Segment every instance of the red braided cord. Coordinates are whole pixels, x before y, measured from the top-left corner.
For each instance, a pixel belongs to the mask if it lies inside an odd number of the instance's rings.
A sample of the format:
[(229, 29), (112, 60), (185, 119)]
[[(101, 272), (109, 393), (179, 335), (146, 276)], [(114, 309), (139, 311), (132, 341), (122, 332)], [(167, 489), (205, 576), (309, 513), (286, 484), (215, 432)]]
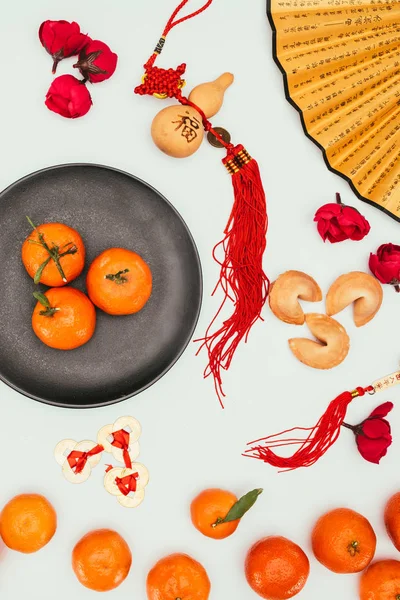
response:
[(190, 14), (175, 21), (174, 20), (177, 15), (188, 2), (190, 0), (183, 0), (175, 10), (168, 21), (166, 26), (163, 32), (163, 37), (166, 37), (173, 27), (200, 14), (206, 10), (211, 4), (214, 0), (208, 0), (204, 6)]
[[(190, 0), (183, 0), (178, 6), (172, 14), (166, 25), (164, 30), (162, 34), (162, 38), (164, 38), (164, 41), (171, 29), (179, 24), (192, 18), (200, 14), (206, 10), (211, 4), (213, 0), (208, 0), (204, 6), (190, 14), (175, 21), (174, 19), (177, 15), (188, 2)], [(147, 73), (147, 69), (152, 67), (159, 53), (161, 52), (163, 44), (162, 46), (150, 56), (144, 67)]]
[[(308, 428), (297, 427), (250, 442), (248, 445), (253, 447), (246, 450), (243, 455), (249, 457), (259, 459), (273, 466), (285, 471), (299, 468), (312, 466), (317, 460), (323, 456), (339, 437), (342, 424), (345, 418), (348, 406), (355, 397), (364, 395), (371, 390), (371, 385), (366, 388), (359, 387), (353, 392), (344, 392), (331, 402), (325, 412), (314, 427)], [(301, 445), (292, 456), (284, 457), (277, 455), (271, 448), (283, 447), (292, 445)], [(304, 431), (309, 432), (305, 439), (279, 437), (295, 431)]]

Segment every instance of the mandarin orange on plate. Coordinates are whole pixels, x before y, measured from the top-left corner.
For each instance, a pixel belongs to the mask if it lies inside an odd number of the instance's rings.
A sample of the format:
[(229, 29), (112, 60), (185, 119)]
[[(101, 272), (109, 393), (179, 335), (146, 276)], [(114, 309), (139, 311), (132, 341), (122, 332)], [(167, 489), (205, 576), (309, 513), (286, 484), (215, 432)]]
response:
[(396, 549), (400, 551), (400, 491), (391, 497), (388, 501), (385, 508), (384, 515), (384, 519), (387, 532)]
[(79, 233), (74, 229), (62, 223), (45, 223), (35, 228), (22, 244), (22, 261), (28, 273), (32, 279), (36, 279), (36, 283), (41, 283), (50, 287), (59, 287), (71, 282), (80, 275), (84, 267), (85, 259), (85, 246)]
[(21, 494), (11, 499), (4, 507), (0, 516), (0, 534), (5, 545), (11, 549), (24, 553), (32, 553), (37, 551), (44, 547), (52, 538), (55, 533), (57, 526), (57, 515), (52, 505), (44, 496), (37, 494)]
[(298, 545), (286, 538), (277, 536), (272, 536), (261, 539), (252, 546), (247, 555), (245, 565), (245, 574), (250, 587), (261, 597), (268, 600), (285, 600), (294, 596), (302, 590), (308, 578), (310, 567), (308, 557)]
[(135, 313), (141, 310), (149, 299), (152, 291), (152, 275), (149, 267), (145, 261), (135, 252), (121, 248), (111, 248), (102, 252), (91, 264), (87, 276), (86, 284), (89, 297), (96, 306), (105, 312), (112, 315), (127, 315)]
[(238, 500), (234, 494), (228, 491), (220, 489), (213, 488), (204, 490), (192, 501), (190, 509), (191, 513), (191, 519), (194, 526), (205, 536), (216, 539), (223, 539), (233, 534), (239, 525), (239, 520), (218, 524), (218, 520), (224, 518), (232, 507)]
[(369, 521), (359, 513), (347, 508), (340, 508), (331, 511), (319, 518), (312, 532), (312, 546), (314, 554), (318, 561), (330, 570), (337, 573), (355, 573), (364, 570), (373, 559), (376, 547), (376, 535)]
[(126, 578), (130, 570), (132, 559), (131, 552), (127, 543), (117, 532), (107, 529), (99, 529), (87, 533), (75, 546), (72, 553), (72, 566), (76, 576), (82, 585), (92, 590), (101, 592), (113, 590), (121, 584)]
[(400, 562), (396, 560), (383, 560), (372, 563), (361, 575), (359, 589), (359, 594), (360, 600), (400, 600)]
[(94, 334), (96, 323), (96, 312), (92, 303), (84, 293), (72, 287), (61, 287), (48, 290), (43, 294), (37, 292), (35, 296), (38, 300), (32, 315), (32, 328), (38, 338), (49, 347), (61, 350), (71, 350), (79, 347), (88, 342)]
[(147, 594), (148, 600), (208, 600), (210, 592), (210, 582), (206, 571), (202, 565), (194, 559), (185, 554), (176, 553), (168, 556), (158, 561), (148, 574), (147, 581)]

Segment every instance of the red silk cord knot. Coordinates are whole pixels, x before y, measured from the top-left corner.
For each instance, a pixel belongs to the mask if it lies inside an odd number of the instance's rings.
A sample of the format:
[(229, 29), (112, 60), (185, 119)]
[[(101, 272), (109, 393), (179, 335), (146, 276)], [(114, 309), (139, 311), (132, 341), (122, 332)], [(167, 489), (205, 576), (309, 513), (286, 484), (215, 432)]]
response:
[(131, 474), (121, 478), (116, 477), (115, 482), (122, 495), (127, 496), (131, 492), (136, 492), (137, 488), (137, 480), (139, 476), (138, 472)]
[[(366, 388), (358, 387), (352, 392), (347, 391), (341, 394), (330, 403), (326, 411), (314, 427), (308, 428), (296, 427), (254, 441), (249, 443), (250, 448), (244, 452), (244, 456), (256, 458), (282, 470), (292, 470), (302, 467), (309, 467), (325, 454), (330, 447), (336, 442), (340, 434), (342, 424), (345, 418), (348, 406), (355, 397), (364, 396), (366, 392), (373, 390), (372, 385)], [(292, 456), (284, 457), (276, 454), (272, 449), (280, 447), (287, 447), (293, 445), (300, 446)], [(304, 439), (286, 435), (297, 431), (309, 432)]]
[(105, 448), (101, 445), (96, 445), (92, 450), (85, 452), (75, 450), (71, 451), (67, 457), (68, 462), (71, 469), (76, 475), (82, 472), (87, 462), (88, 458), (97, 454), (101, 453)]
[(122, 450), (123, 454), (124, 463), (127, 468), (131, 468), (132, 464), (129, 453), (129, 444), (130, 434), (123, 429), (117, 431), (112, 433), (113, 439), (111, 445)]
[(145, 74), (143, 83), (135, 88), (134, 93), (141, 95), (150, 95), (157, 94), (164, 95), (169, 98), (175, 98), (180, 94), (180, 89), (183, 85), (184, 81), (181, 77), (185, 71), (187, 65), (183, 63), (175, 69), (170, 68), (168, 69), (159, 68), (154, 66), (145, 66)]

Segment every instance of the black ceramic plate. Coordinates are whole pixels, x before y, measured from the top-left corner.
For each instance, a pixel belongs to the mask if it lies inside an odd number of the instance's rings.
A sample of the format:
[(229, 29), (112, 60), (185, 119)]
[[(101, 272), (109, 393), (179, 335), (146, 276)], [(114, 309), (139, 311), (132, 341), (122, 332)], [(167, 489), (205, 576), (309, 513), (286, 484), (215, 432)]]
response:
[[(96, 165), (78, 164), (57, 166), (34, 173), (16, 182), (0, 194), (0, 286), (2, 298), (0, 304), (0, 378), (11, 387), (33, 399), (62, 407), (93, 407), (115, 403), (140, 392), (162, 377), (179, 358), (192, 336), (200, 311), (202, 291), (201, 267), (195, 243), (185, 223), (170, 203), (155, 190), (129, 174), (113, 169)], [(137, 315), (114, 317), (98, 311), (96, 332), (89, 343), (73, 351), (60, 351), (49, 348), (40, 342), (31, 329), (31, 315), (35, 302), (32, 293), (37, 288), (27, 274), (21, 262), (21, 244), (30, 231), (26, 215), (36, 224), (54, 221), (62, 222), (77, 229), (85, 242), (87, 257), (85, 271), (72, 285), (84, 291), (87, 266), (104, 249), (117, 246), (130, 249), (141, 255), (150, 266), (153, 276), (153, 293), (147, 305)]]

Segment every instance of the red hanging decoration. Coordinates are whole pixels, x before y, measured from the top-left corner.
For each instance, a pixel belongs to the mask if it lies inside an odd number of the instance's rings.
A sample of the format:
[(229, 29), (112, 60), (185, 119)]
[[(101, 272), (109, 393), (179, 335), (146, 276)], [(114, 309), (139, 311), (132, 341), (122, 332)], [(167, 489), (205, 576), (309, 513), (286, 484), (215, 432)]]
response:
[[(187, 16), (175, 20), (178, 14), (189, 0), (183, 0), (171, 16), (153, 53), (144, 66), (145, 72), (141, 85), (135, 88), (135, 93), (142, 95), (149, 94), (161, 98), (176, 98), (182, 105), (191, 106), (200, 114), (205, 131), (211, 132), (228, 154), (223, 162), (232, 178), (235, 199), (231, 214), (224, 232), (224, 238), (214, 247), (213, 256), (221, 268), (219, 280), (213, 294), (220, 286), (225, 296), (203, 339), (199, 352), (204, 346), (207, 350), (209, 361), (204, 373), (204, 377), (213, 376), (217, 395), (222, 406), (222, 399), (225, 395), (222, 386), (222, 370), (228, 370), (238, 345), (242, 340), (246, 341), (251, 328), (256, 321), (261, 318), (261, 312), (268, 296), (269, 288), (269, 281), (263, 270), (262, 260), (266, 244), (266, 236), (268, 224), (265, 195), (257, 162), (249, 154), (241, 144), (236, 146), (223, 140), (220, 134), (214, 129), (201, 108), (182, 95), (181, 90), (184, 84), (182, 77), (187, 65), (183, 64), (176, 69), (162, 69), (154, 66), (154, 62), (163, 49), (167, 35), (172, 28), (183, 22), (200, 14), (210, 6), (213, 0), (208, 0), (203, 7)], [(218, 327), (216, 323), (228, 299), (233, 303), (233, 314)], [(217, 256), (220, 250), (223, 257)]]
[[(364, 388), (359, 386), (351, 392), (347, 391), (342, 393), (330, 403), (326, 411), (314, 427), (308, 428), (297, 427), (253, 441), (248, 444), (249, 448), (244, 452), (244, 456), (258, 459), (282, 470), (286, 471), (311, 466), (317, 462), (338, 439), (346, 414), (348, 406), (354, 398), (363, 396), (367, 393), (372, 394), (400, 383), (400, 370)], [(273, 452), (275, 448), (291, 446), (292, 445), (300, 446), (292, 456), (284, 457)], [(292, 433), (298, 431), (308, 432), (305, 438), (289, 437)]]

